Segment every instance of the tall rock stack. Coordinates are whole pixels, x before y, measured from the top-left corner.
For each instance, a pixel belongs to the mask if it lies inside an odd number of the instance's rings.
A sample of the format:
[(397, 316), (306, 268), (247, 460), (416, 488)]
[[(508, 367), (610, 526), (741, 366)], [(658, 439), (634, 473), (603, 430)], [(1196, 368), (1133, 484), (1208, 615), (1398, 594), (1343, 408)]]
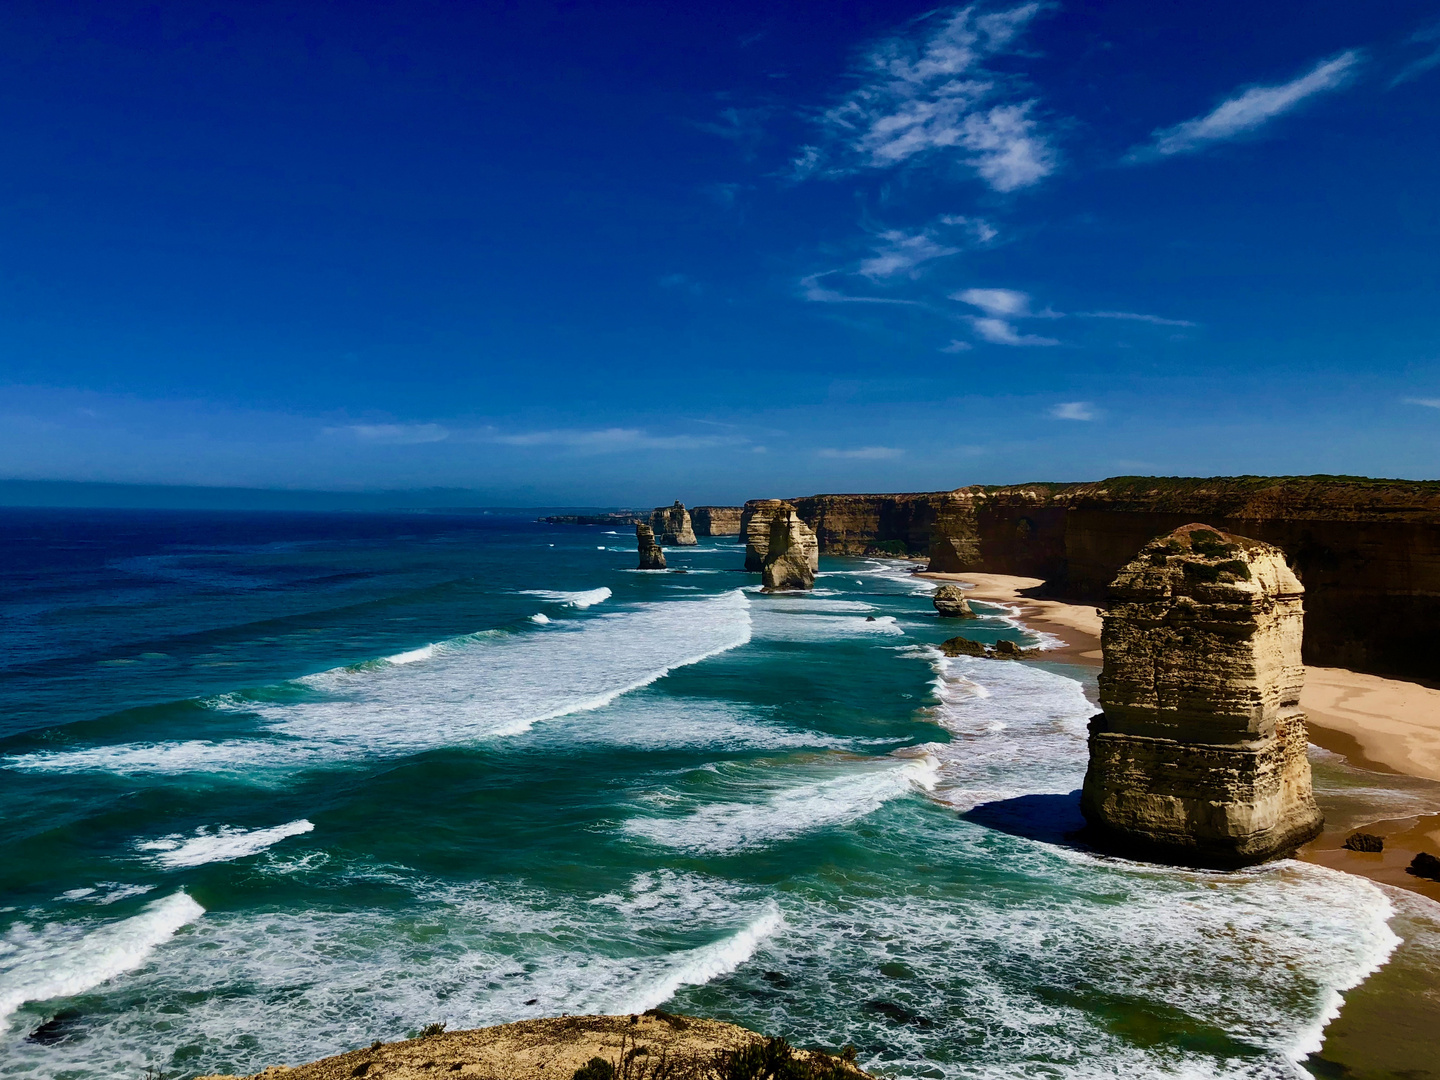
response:
[(762, 572), (763, 566), (769, 543), (770, 523), (776, 511), (782, 508), (790, 508), (789, 504), (777, 499), (747, 501), (743, 513), (741, 538), (746, 545), (744, 569), (749, 572)]
[(677, 500), (672, 506), (656, 508), (652, 513), (651, 526), (660, 544), (668, 546), (691, 546), (699, 543), (693, 530), (690, 516), (683, 503)]
[(1305, 718), (1298, 705), (1304, 670), (1300, 656), (1303, 588), (1276, 547), (1192, 523), (1149, 543), (1112, 582), (1102, 636), (1104, 665), (1100, 680), (1101, 713), (1090, 722), (1090, 757), (1081, 808), (1096, 838), (1123, 852), (1209, 866), (1246, 866), (1289, 851), (1318, 834), (1323, 822), (1312, 793)]
[(789, 506), (774, 511), (770, 519), (767, 548), (762, 567), (762, 582), (766, 590), (812, 589), (818, 567), (818, 542), (814, 533)]
[(662, 549), (656, 542), (653, 528), (649, 525), (642, 523), (636, 523), (636, 529), (637, 547), (639, 556), (638, 570), (661, 570), (666, 569), (666, 560)]

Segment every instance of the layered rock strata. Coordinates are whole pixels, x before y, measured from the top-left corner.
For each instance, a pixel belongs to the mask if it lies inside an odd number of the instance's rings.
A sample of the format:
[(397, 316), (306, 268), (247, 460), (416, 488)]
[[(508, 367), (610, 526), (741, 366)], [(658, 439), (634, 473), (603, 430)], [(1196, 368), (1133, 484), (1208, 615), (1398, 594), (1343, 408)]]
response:
[(691, 512), (693, 528), (697, 537), (736, 536), (741, 533), (742, 506), (696, 506)]
[(666, 561), (664, 553), (660, 545), (656, 543), (654, 531), (651, 526), (641, 523), (636, 523), (636, 535), (639, 560), (638, 570), (662, 570), (666, 568)]
[(668, 546), (693, 546), (698, 542), (692, 526), (691, 518), (684, 505), (677, 500), (669, 507), (659, 507), (653, 511), (650, 524), (660, 544)]
[(744, 569), (750, 572), (761, 573), (769, 544), (770, 522), (776, 510), (791, 505), (776, 499), (752, 500), (746, 503), (742, 513), (742, 537), (746, 545)]
[[(1121, 477), (1088, 483), (975, 486), (930, 493), (813, 496), (788, 500), (816, 533), (822, 550), (831, 554), (929, 555), (931, 571), (1003, 573), (1044, 579), (1053, 595), (1092, 602), (1103, 598), (1109, 583), (1144, 543), (1197, 519), (1281, 548), (1306, 590), (1305, 662), (1433, 682), (1436, 677), (1432, 642), (1440, 635), (1440, 482), (1380, 480), (1352, 477)], [(777, 500), (756, 500), (743, 508), (742, 526), (777, 505)]]
[(1151, 542), (1121, 570), (1111, 586), (1102, 637), (1104, 664), (1099, 683), (1102, 712), (1090, 722), (1090, 759), (1080, 805), (1093, 834), (1101, 843), (1127, 853), (1207, 866), (1246, 866), (1289, 851), (1318, 834), (1323, 823), (1312, 794), (1305, 719), (1297, 705), (1304, 674), (1301, 653), (1303, 587), (1276, 547), (1193, 523)]
[(938, 587), (932, 598), (932, 604), (941, 617), (972, 619), (977, 617), (970, 607), (963, 591), (957, 585), (948, 584)]
[(762, 582), (767, 591), (809, 589), (813, 587), (818, 563), (818, 544), (813, 532), (792, 508), (783, 507), (774, 511), (770, 519), (767, 548), (762, 567)]

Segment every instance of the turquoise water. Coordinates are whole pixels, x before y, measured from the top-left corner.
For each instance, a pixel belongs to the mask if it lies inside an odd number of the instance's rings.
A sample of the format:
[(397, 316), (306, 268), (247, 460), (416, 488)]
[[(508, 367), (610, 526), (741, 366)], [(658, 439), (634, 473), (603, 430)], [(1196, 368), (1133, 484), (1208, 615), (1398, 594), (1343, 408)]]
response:
[[(8, 1076), (71, 1078), (248, 1071), (403, 1036), (434, 1020), (463, 1028), (546, 1015), (668, 1008), (736, 1021), (808, 1044), (858, 1046), (863, 1064), (900, 1077), (1294, 1077), (1341, 998), (1395, 947), (1392, 899), (1364, 880), (1288, 861), (1237, 874), (1194, 873), (1103, 858), (1072, 845), (1091, 673), (1061, 664), (944, 659), (932, 645), (956, 631), (932, 613), (929, 586), (888, 561), (824, 558), (814, 595), (763, 596), (731, 539), (667, 552), (673, 573), (635, 572), (631, 536), (496, 517), (137, 515), (7, 511), (3, 520), (4, 683), (0, 683), (0, 1023), (0, 1069)], [(967, 636), (1036, 642), (1004, 609), (980, 605)]]

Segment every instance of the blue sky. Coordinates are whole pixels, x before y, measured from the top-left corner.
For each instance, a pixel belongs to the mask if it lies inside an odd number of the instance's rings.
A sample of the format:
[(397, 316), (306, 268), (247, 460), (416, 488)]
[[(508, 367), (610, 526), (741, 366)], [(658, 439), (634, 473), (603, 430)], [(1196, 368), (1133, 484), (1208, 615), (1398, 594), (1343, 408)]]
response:
[(342, 489), (465, 486), (507, 503), (705, 502), (825, 490), (908, 490), (1119, 474), (1334, 473), (1440, 476), (1440, 11), (1436, 3), (1043, 3), (936, 8), (905, 4), (339, 3), (13, 3), (0, 9), (0, 478)]

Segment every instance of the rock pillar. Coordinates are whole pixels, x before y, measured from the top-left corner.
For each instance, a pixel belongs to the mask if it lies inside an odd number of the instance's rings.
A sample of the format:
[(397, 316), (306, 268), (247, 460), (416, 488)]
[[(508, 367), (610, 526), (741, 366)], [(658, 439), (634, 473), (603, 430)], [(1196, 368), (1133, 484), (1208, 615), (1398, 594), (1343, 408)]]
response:
[(1148, 544), (1111, 583), (1102, 637), (1101, 713), (1090, 722), (1090, 757), (1081, 808), (1097, 840), (1121, 852), (1213, 867), (1247, 865), (1287, 852), (1318, 834), (1323, 822), (1312, 794), (1305, 719), (1298, 705), (1304, 670), (1300, 656), (1303, 588), (1276, 547), (1198, 525), (1186, 525)]
[(762, 567), (762, 580), (766, 590), (812, 589), (818, 567), (818, 543), (814, 533), (796, 513), (793, 508), (785, 507), (774, 512), (770, 519), (767, 548)]
[(690, 516), (683, 503), (677, 500), (672, 506), (656, 508), (652, 513), (651, 526), (660, 544), (668, 546), (690, 546), (699, 543), (693, 530)]
[(645, 570), (662, 570), (666, 568), (666, 560), (662, 549), (655, 541), (654, 531), (651, 526), (643, 523), (636, 523), (637, 546), (639, 557), (638, 569)]

